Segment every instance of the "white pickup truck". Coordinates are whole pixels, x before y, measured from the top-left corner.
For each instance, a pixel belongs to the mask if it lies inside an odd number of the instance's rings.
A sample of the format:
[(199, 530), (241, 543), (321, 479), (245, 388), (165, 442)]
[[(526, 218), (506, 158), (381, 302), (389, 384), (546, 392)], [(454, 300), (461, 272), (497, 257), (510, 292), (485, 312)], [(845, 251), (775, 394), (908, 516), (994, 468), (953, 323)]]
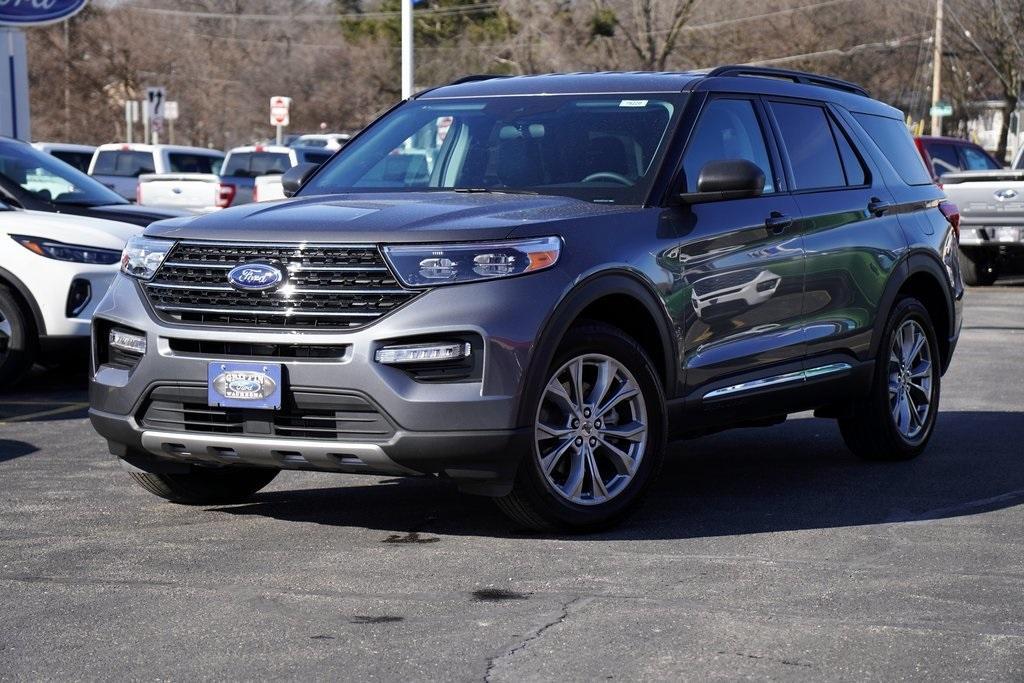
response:
[[(333, 152), (316, 148), (264, 146), (247, 146), (233, 149), (228, 152), (219, 175), (211, 173), (191, 173), (142, 175), (139, 180), (138, 204), (181, 209), (202, 213), (256, 201), (256, 182), (258, 177), (279, 175), (299, 163), (321, 163), (329, 158)], [(278, 189), (272, 189), (274, 182), (264, 180), (265, 188), (258, 200), (270, 198), (266, 193), (281, 193), (277, 198), (282, 197), (279, 177), (276, 183)]]
[(963, 279), (967, 285), (992, 285), (999, 276), (1024, 272), (1024, 171), (1015, 164), (1015, 169), (947, 173), (942, 176), (943, 188), (950, 200), (958, 206), (960, 215), (960, 262)]
[(144, 175), (182, 174), (218, 174), (225, 156), (221, 151), (202, 148), (181, 146), (114, 143), (99, 146), (92, 159), (88, 173), (126, 199), (138, 201), (139, 178)]

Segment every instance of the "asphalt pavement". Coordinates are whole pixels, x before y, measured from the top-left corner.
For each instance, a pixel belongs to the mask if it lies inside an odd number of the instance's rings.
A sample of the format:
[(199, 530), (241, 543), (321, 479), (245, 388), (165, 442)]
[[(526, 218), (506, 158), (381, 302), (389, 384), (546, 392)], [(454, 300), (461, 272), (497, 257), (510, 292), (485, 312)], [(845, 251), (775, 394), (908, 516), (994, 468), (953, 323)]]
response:
[(62, 370), (38, 371), (17, 392), (0, 394), (0, 679), (199, 679), (530, 680), (549, 679), (1024, 680), (1024, 282), (970, 291), (960, 348), (944, 382), (940, 420), (928, 452), (912, 463), (862, 463), (846, 452), (834, 423), (802, 415), (774, 428), (737, 430), (677, 444), (646, 505), (622, 527), (596, 536), (556, 537), (517, 532), (486, 499), (462, 495), (441, 481), (285, 472), (248, 504), (218, 507), (177, 507), (132, 484), (85, 419), (85, 375)]

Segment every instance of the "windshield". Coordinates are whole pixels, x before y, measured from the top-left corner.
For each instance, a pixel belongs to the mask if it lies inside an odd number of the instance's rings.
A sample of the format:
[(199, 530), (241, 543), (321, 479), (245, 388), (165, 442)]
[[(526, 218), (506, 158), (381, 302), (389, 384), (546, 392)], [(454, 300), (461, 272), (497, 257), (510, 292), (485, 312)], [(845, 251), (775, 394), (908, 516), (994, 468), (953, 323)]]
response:
[(301, 190), (301, 195), (347, 192), (461, 190), (535, 193), (567, 196), (594, 202), (638, 205), (644, 201), (665, 150), (671, 127), (682, 108), (683, 95), (613, 95), (516, 96), (414, 100), (377, 122), (348, 145)]
[(7, 180), (38, 199), (59, 203), (92, 206), (128, 203), (124, 199), (91, 177), (50, 155), (24, 144), (2, 144), (0, 148), (0, 174)]

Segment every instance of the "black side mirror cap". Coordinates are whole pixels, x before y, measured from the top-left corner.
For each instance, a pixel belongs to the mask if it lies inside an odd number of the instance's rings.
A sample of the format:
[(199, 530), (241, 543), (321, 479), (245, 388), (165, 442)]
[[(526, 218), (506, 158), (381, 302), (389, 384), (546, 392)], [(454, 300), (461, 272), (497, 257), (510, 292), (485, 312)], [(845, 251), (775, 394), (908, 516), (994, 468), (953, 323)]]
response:
[(286, 197), (292, 197), (313, 174), (319, 168), (319, 164), (307, 163), (298, 164), (284, 172), (281, 179), (283, 192)]
[(697, 183), (697, 193), (680, 193), (679, 198), (688, 203), (693, 203), (754, 197), (761, 195), (765, 184), (765, 174), (755, 163), (744, 159), (710, 161), (701, 169)]

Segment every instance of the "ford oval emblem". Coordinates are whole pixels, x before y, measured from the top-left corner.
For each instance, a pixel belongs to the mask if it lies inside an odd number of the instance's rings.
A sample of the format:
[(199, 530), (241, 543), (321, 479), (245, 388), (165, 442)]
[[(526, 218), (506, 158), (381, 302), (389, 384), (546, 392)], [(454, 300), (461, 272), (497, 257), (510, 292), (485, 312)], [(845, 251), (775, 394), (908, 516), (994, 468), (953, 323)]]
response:
[(274, 394), (278, 383), (266, 373), (255, 371), (226, 371), (217, 375), (212, 382), (212, 388), (221, 396), (227, 399), (238, 401), (257, 401), (266, 399)]
[(255, 262), (242, 264), (229, 271), (227, 278), (232, 287), (245, 291), (266, 291), (275, 289), (281, 285), (285, 278), (285, 274), (282, 269), (272, 264)]
[(87, 0), (28, 0), (15, 1), (5, 0), (0, 2), (0, 26), (37, 26), (64, 20), (82, 10), (86, 4)]
[(1007, 201), (1013, 199), (1018, 195), (1017, 191), (1011, 188), (1006, 188), (998, 190), (994, 193), (995, 198), (999, 201)]

